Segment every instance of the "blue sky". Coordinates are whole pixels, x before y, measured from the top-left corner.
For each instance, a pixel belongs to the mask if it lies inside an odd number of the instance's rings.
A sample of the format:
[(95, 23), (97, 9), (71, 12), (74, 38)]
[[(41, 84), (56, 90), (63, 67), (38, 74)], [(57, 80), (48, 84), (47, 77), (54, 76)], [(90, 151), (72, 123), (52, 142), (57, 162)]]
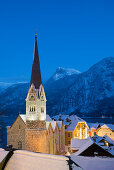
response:
[(114, 4), (113, 0), (0, 0), (0, 81), (4, 81), (8, 82), (13, 81), (29, 81), (31, 73), (33, 56), (34, 46), (34, 34), (36, 30), (38, 34), (38, 44), (42, 77), (43, 81), (49, 78), (55, 71), (59, 66), (67, 68), (74, 68), (82, 72), (83, 72), (90, 68), (91, 66), (105, 57), (114, 56)]

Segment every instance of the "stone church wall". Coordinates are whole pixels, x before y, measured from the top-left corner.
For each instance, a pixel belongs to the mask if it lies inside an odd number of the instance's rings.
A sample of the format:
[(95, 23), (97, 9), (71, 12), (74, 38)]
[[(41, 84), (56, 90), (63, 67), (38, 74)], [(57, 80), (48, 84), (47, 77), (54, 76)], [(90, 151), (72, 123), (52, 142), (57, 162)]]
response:
[[(13, 146), (13, 148), (16, 148), (19, 149), (17, 148), (21, 149), (25, 149), (25, 126), (26, 126), (24, 122), (23, 121), (19, 115), (13, 124), (10, 128), (7, 128), (7, 145), (12, 144)], [(21, 147), (22, 144), (22, 148)]]

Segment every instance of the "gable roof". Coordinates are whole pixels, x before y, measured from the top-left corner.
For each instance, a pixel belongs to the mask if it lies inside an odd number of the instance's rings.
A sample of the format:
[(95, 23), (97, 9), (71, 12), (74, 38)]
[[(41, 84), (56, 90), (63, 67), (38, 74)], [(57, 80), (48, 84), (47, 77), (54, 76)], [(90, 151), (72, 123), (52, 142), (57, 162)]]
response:
[(62, 122), (63, 121), (56, 121), (52, 120), (54, 121), (46, 121), (46, 128), (48, 129), (50, 123), (51, 125), (54, 133), (56, 126), (57, 124), (60, 131), (61, 130)]
[(71, 123), (66, 130), (67, 131), (73, 131), (78, 123), (81, 122), (86, 122), (84, 120), (75, 115), (73, 115), (70, 117), (72, 121), (71, 122)]
[[(90, 137), (88, 141), (89, 142), (87, 142), (83, 145), (82, 146), (79, 150), (80, 151), (75, 152), (75, 155), (80, 155), (84, 152), (90, 147), (93, 145), (98, 146), (96, 147), (103, 149), (101, 150), (105, 150), (102, 152), (110, 155), (110, 156), (114, 156), (112, 153), (107, 150), (106, 150), (102, 147), (93, 141), (94, 140)], [(96, 149), (96, 151), (97, 151), (97, 150)]]
[(88, 139), (80, 139), (72, 138), (71, 141), (71, 148), (72, 150), (76, 150), (80, 148), (87, 142), (90, 140), (90, 137), (86, 138)]
[(103, 140), (103, 139), (107, 141), (109, 143), (114, 145), (114, 140), (112, 140), (109, 136), (105, 135), (102, 137), (97, 136), (96, 141), (97, 143)]
[(100, 124), (101, 123), (88, 123), (89, 129), (97, 129)]
[[(26, 114), (19, 114), (19, 115), (22, 119), (24, 122), (25, 124), (26, 122)], [(52, 121), (51, 117), (47, 114), (46, 115), (46, 121)]]

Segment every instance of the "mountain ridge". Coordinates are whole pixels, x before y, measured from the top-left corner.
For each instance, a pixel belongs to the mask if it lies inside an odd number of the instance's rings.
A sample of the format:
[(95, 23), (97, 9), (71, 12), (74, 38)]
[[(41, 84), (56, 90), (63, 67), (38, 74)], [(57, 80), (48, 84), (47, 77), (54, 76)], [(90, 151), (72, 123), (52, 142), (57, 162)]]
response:
[[(81, 73), (78, 71), (74, 69), (70, 69), (71, 71), (69, 74), (68, 69), (64, 70), (66, 69), (59, 67), (56, 71), (44, 84), (47, 100), (47, 112), (49, 115), (64, 114), (77, 114), (80, 116), (97, 116), (101, 116), (104, 114), (111, 116), (109, 115), (114, 115), (114, 109), (113, 105), (114, 97), (114, 62), (114, 57), (108, 57), (95, 64), (89, 69), (85, 72)], [(25, 101), (29, 87), (29, 83), (25, 82), (27, 83), (18, 83), (10, 86), (0, 93), (0, 107), (1, 112), (3, 112), (7, 115), (16, 115), (16, 116), (20, 113), (18, 112), (25, 113)], [(57, 74), (59, 73), (59, 79), (54, 79), (53, 76)]]

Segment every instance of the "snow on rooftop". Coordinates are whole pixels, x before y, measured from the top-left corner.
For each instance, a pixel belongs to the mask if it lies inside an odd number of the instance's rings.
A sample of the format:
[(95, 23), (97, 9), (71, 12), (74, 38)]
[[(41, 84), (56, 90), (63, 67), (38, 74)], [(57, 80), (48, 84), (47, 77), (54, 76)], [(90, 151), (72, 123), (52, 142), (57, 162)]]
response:
[(85, 170), (113, 170), (114, 168), (114, 158), (110, 158), (98, 157), (91, 157), (81, 156), (77, 156), (73, 154), (72, 153), (71, 158), (72, 160), (79, 165)]
[(114, 130), (114, 124), (105, 124), (112, 130)]
[(111, 144), (113, 144), (114, 146), (114, 140), (112, 140), (109, 136), (105, 135), (102, 137), (98, 136), (96, 137), (96, 141), (97, 143), (104, 139), (105, 140)]
[(90, 140), (90, 137), (86, 138), (88, 139), (78, 139), (72, 138), (71, 141), (71, 148), (72, 150), (76, 150), (80, 148), (87, 142)]
[(45, 170), (65, 170), (69, 169), (69, 166), (67, 161), (70, 159), (64, 156), (54, 155), (48, 154), (36, 153), (23, 150), (16, 150), (18, 151), (14, 151), (14, 153), (8, 162), (5, 168), (5, 170), (10, 170), (8, 169), (17, 170), (34, 170), (38, 169)]
[(25, 124), (26, 122), (26, 115), (24, 114), (20, 114), (20, 116), (24, 122)]
[(7, 155), (8, 155), (9, 151), (5, 151), (4, 149), (0, 148), (0, 163), (4, 160)]
[(98, 123), (88, 123), (89, 129), (97, 129), (100, 124)]
[(71, 123), (66, 130), (66, 131), (70, 131), (74, 130), (78, 122), (86, 122), (84, 120), (75, 115), (71, 115), (73, 116), (70, 116)]
[[(26, 115), (24, 114), (20, 114), (20, 116), (24, 122), (25, 124), (26, 122)], [(51, 117), (47, 114), (46, 115), (46, 121), (52, 121)]]
[(78, 151), (73, 154), (78, 155), (79, 155), (90, 146), (95, 142), (90, 138), (89, 139), (89, 140), (83, 144), (79, 150), (80, 151)]
[(46, 121), (52, 121), (51, 117), (47, 114), (46, 115)]

